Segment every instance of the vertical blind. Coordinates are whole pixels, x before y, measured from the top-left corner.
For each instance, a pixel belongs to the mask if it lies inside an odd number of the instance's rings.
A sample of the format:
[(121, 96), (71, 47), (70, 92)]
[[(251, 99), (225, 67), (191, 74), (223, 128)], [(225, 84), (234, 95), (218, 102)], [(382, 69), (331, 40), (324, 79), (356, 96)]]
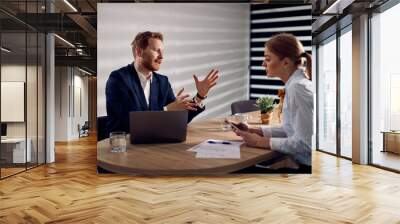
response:
[(309, 53), (311, 53), (311, 42), (312, 38), (311, 33), (311, 11), (312, 7), (311, 4), (292, 5), (274, 4), (251, 4), (250, 49), (250, 94), (249, 92), (250, 99), (255, 99), (266, 96), (270, 96), (278, 99), (277, 94), (279, 89), (284, 88), (284, 84), (279, 78), (270, 78), (266, 76), (262, 63), (264, 59), (264, 47), (265, 43), (272, 36), (279, 33), (290, 33), (296, 36), (302, 43), (305, 49)]

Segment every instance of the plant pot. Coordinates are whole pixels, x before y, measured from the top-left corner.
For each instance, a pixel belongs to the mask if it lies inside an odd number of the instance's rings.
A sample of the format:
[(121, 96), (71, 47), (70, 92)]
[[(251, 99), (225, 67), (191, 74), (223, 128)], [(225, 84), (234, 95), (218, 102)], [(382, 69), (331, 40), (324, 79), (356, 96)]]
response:
[(269, 112), (261, 112), (261, 123), (264, 124), (269, 124), (271, 120), (272, 116), (272, 111), (267, 111)]

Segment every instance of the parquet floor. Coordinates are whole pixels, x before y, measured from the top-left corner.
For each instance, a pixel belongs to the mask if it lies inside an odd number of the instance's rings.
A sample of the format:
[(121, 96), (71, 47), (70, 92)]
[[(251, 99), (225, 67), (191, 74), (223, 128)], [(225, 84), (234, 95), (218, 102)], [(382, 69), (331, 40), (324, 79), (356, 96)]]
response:
[(374, 164), (376, 164), (394, 169), (399, 170), (400, 170), (400, 154), (397, 154), (389, 152), (382, 152), (378, 150), (375, 150), (373, 153), (373, 160)]
[(210, 223), (214, 224), (237, 223), (388, 223), (400, 223), (400, 175), (368, 166), (353, 165), (350, 161), (336, 158), (316, 151), (313, 155), (313, 175), (240, 175), (220, 177), (135, 177), (122, 175), (96, 174), (96, 143), (93, 137), (67, 144), (56, 144), (56, 163), (40, 167), (0, 181), (0, 223), (158, 223)]
[(23, 167), (19, 168), (20, 167), (16, 168), (10, 168), (6, 167), (8, 168), (1, 168), (1, 173), (2, 177), (6, 177), (17, 173), (25, 170), (25, 167), (21, 168)]

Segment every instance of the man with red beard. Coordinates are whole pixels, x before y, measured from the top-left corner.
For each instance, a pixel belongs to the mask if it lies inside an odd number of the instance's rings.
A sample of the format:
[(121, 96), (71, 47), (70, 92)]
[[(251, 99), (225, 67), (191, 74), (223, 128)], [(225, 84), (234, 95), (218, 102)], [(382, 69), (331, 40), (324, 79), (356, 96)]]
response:
[(194, 74), (193, 76), (197, 90), (196, 96), (190, 99), (188, 94), (185, 94), (182, 88), (175, 97), (167, 77), (156, 72), (158, 71), (163, 60), (164, 49), (163, 42), (163, 37), (161, 33), (147, 31), (138, 34), (132, 43), (132, 52), (135, 59), (133, 63), (112, 72), (109, 77), (106, 86), (107, 129), (107, 133), (115, 131), (120, 131), (129, 132), (129, 112), (134, 111), (169, 111), (188, 110), (188, 123), (197, 115), (206, 109), (202, 101), (206, 98), (210, 89), (215, 86), (219, 75), (218, 70), (211, 70), (203, 80), (199, 80)]

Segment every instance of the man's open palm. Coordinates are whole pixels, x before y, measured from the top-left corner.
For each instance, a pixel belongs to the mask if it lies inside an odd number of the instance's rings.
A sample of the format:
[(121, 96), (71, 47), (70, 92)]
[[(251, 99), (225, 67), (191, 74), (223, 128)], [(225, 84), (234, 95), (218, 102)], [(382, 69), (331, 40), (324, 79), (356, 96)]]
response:
[(206, 97), (211, 88), (215, 86), (218, 83), (216, 82), (219, 77), (219, 71), (213, 68), (203, 80), (199, 80), (197, 76), (195, 75), (193, 75), (198, 93), (201, 97)]

